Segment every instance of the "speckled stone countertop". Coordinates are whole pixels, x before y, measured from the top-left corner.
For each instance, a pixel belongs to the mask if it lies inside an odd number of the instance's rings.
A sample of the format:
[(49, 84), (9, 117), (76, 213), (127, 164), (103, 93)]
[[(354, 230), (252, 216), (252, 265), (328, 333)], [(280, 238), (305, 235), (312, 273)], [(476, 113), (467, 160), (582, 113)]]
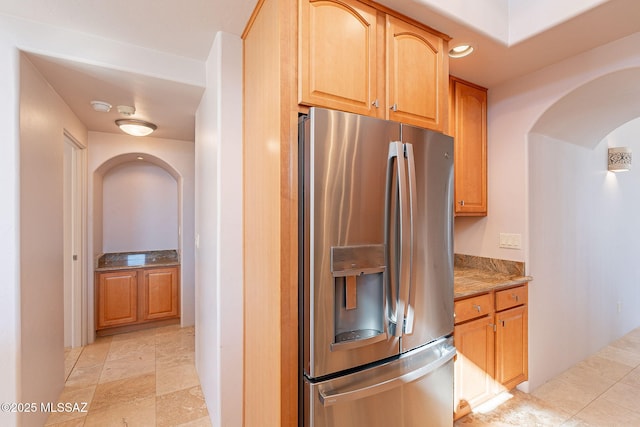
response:
[(157, 251), (125, 252), (119, 253), (107, 253), (100, 256), (97, 261), (95, 271), (120, 270), (133, 268), (174, 266), (179, 265), (179, 258), (176, 250), (159, 250)]
[(530, 276), (524, 276), (524, 263), (520, 262), (456, 254), (454, 266), (454, 297), (459, 298), (473, 295), (479, 293), (495, 290), (515, 285), (526, 283), (534, 279)]

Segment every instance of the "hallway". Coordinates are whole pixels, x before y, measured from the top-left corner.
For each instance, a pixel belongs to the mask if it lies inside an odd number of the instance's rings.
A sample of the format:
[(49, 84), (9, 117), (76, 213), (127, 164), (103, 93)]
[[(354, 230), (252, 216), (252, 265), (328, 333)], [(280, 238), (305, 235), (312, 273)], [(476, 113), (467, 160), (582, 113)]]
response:
[(49, 416), (46, 426), (67, 427), (94, 426), (181, 426), (198, 427), (211, 426), (206, 406), (195, 368), (194, 354), (195, 342), (193, 327), (183, 328), (176, 325), (105, 337), (97, 338), (95, 342), (85, 347), (65, 350), (65, 366), (66, 384), (58, 402), (86, 404), (87, 412), (56, 412)]

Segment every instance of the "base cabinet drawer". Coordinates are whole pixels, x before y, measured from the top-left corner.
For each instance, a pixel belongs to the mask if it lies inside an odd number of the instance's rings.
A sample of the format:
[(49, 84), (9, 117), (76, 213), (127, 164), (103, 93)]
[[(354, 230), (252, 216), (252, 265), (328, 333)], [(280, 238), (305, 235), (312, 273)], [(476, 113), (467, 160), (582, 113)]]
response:
[(493, 294), (490, 293), (454, 301), (454, 309), (455, 323), (457, 324), (476, 318), (488, 315), (494, 311), (493, 304)]

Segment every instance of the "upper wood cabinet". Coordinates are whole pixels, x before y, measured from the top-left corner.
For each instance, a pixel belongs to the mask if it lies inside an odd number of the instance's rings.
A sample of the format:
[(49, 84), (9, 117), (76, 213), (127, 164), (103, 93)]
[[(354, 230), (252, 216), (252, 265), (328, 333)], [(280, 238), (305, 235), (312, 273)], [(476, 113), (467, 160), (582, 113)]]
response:
[(448, 40), (444, 36), (390, 14), (390, 10), (376, 8), (369, 4), (355, 0), (301, 0), (300, 5), (298, 90), (300, 104), (330, 108), (402, 122), (440, 131), (444, 130), (448, 114), (448, 58), (446, 51)]
[(487, 216), (487, 89), (459, 79), (450, 77), (450, 132), (455, 139), (454, 146), (454, 180), (455, 216)]
[(365, 115), (376, 116), (377, 112), (375, 106), (378, 96), (376, 87), (378, 79), (377, 52), (377, 10), (355, 0), (305, 0), (300, 2), (300, 52), (299, 87), (300, 103), (347, 111)]
[(446, 44), (442, 38), (392, 16), (386, 15), (387, 66), (388, 116), (390, 120), (398, 121), (440, 131), (444, 130), (444, 120), (446, 116), (448, 99), (448, 57), (444, 52)]

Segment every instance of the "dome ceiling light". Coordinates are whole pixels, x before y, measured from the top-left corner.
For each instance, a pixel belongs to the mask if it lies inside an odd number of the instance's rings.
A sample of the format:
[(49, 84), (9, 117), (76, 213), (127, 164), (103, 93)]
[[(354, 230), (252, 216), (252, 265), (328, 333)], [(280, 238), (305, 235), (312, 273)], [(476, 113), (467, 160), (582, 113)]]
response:
[(135, 119), (119, 119), (114, 122), (123, 131), (128, 134), (134, 136), (146, 136), (152, 133), (158, 127), (154, 124), (146, 121)]
[(452, 58), (461, 58), (466, 56), (470, 54), (474, 51), (474, 47), (470, 44), (466, 43), (462, 43), (456, 45), (449, 50), (449, 56)]

